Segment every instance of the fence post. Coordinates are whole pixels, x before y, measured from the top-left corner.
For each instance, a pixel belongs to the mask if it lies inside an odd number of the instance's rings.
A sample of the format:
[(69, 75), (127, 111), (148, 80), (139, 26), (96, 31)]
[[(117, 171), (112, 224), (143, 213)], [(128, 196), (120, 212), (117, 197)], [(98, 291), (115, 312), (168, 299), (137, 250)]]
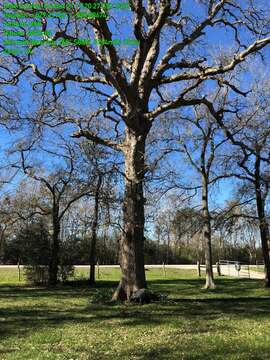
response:
[(217, 272), (218, 276), (221, 276), (221, 270), (219, 262), (219, 260), (216, 264)]
[(97, 262), (97, 275), (98, 279), (100, 279), (100, 275), (99, 262)]
[(20, 268), (20, 264), (19, 260), (17, 264), (18, 268), (18, 280), (21, 281), (21, 277)]
[(201, 277), (201, 270), (200, 265), (200, 261), (197, 261), (197, 272), (199, 277)]
[(164, 277), (166, 277), (166, 271), (165, 266), (165, 262), (163, 262), (163, 269)]

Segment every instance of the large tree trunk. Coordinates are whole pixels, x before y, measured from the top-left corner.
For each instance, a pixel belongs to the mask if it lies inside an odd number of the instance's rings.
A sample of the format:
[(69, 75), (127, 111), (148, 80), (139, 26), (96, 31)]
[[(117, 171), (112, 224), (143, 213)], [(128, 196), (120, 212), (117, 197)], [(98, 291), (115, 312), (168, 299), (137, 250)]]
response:
[(58, 280), (58, 273), (59, 253), (59, 242), (60, 226), (60, 222), (57, 215), (53, 214), (53, 233), (52, 240), (51, 253), (49, 265), (49, 284), (52, 285), (56, 285)]
[(99, 175), (97, 184), (95, 192), (95, 197), (94, 216), (92, 226), (91, 236), (90, 253), (90, 272), (89, 283), (94, 285), (95, 281), (95, 275), (96, 255), (96, 245), (97, 233), (98, 221), (99, 201), (99, 197), (100, 189), (102, 182), (102, 177), (103, 176)]
[(202, 200), (203, 222), (203, 227), (202, 232), (203, 236), (203, 240), (205, 248), (205, 253), (206, 275), (206, 280), (204, 288), (208, 289), (212, 289), (215, 288), (214, 278), (213, 273), (212, 254), (211, 237), (211, 222), (208, 203), (208, 185), (207, 181), (206, 174), (202, 174)]
[(262, 195), (260, 180), (261, 175), (260, 174), (260, 159), (258, 155), (255, 164), (255, 188), (256, 198), (257, 212), (259, 220), (260, 235), (261, 239), (261, 243), (263, 255), (265, 267), (265, 287), (270, 287), (270, 268), (269, 247), (269, 229), (267, 221), (265, 214), (265, 203), (264, 199)]
[(146, 285), (144, 262), (144, 200), (143, 185), (145, 166), (145, 140), (146, 136), (137, 134), (130, 129), (126, 129), (125, 150), (125, 188), (123, 208), (123, 232), (120, 243), (120, 263), (122, 275), (119, 285), (113, 296), (113, 300), (119, 299), (122, 300), (129, 300), (132, 294), (136, 291), (147, 286)]

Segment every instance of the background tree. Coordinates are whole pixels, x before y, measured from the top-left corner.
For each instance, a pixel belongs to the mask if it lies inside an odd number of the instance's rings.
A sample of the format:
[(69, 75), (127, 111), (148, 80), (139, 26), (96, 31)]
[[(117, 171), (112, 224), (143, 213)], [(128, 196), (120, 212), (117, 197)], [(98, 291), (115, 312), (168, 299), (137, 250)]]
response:
[(211, 241), (212, 225), (211, 227), (212, 218), (209, 205), (209, 186), (214, 183), (223, 176), (219, 175), (217, 178), (214, 174), (214, 168), (216, 174), (218, 171), (217, 163), (215, 163), (217, 152), (223, 151), (222, 146), (228, 139), (223, 138), (215, 121), (208, 112), (198, 107), (194, 107), (194, 116), (184, 118), (184, 123), (180, 125), (186, 130), (179, 136), (180, 150), (186, 155), (187, 159), (197, 174), (201, 177), (200, 181), (201, 195), (201, 205), (202, 227), (201, 229), (205, 252), (206, 278), (205, 288), (215, 288), (213, 272), (212, 250)]
[(47, 156), (51, 153), (57, 158), (62, 157), (63, 161), (61, 165), (57, 164), (56, 168), (46, 174), (42, 168), (32, 163), (27, 160), (27, 153), (35, 151), (33, 147), (25, 149), (20, 146), (21, 166), (23, 171), (26, 175), (40, 184), (41, 197), (36, 201), (35, 206), (40, 215), (50, 216), (52, 227), (52, 237), (51, 252), (49, 266), (49, 284), (54, 286), (57, 282), (57, 278), (59, 261), (59, 239), (61, 227), (61, 220), (72, 204), (84, 196), (90, 193), (91, 189), (89, 180), (91, 179), (88, 173), (87, 182), (83, 181), (82, 173), (78, 177), (78, 169), (76, 166), (76, 153), (70, 144), (64, 143), (62, 146), (62, 154), (60, 151), (60, 147), (58, 144), (58, 152), (54, 153), (53, 151), (45, 150)]
[[(224, 113), (224, 121), (215, 111), (211, 113), (215, 115), (224, 131), (231, 140), (233, 147), (228, 157), (225, 155), (223, 161), (227, 169), (230, 169), (232, 176), (241, 181), (242, 191), (238, 193), (239, 197), (239, 202), (244, 201), (249, 202), (248, 199), (252, 200), (256, 200), (257, 216), (259, 225), (262, 248), (265, 266), (265, 285), (269, 288), (270, 269), (269, 246), (269, 231), (266, 210), (266, 204), (269, 188), (269, 124), (269, 102), (265, 94), (266, 89), (269, 89), (269, 82), (261, 80), (260, 89), (257, 84), (253, 85), (253, 90), (244, 105), (240, 107), (239, 104), (231, 103), (230, 118)], [(256, 216), (242, 213), (236, 215), (238, 216), (252, 219), (256, 219)], [(231, 111), (237, 115), (232, 116)]]

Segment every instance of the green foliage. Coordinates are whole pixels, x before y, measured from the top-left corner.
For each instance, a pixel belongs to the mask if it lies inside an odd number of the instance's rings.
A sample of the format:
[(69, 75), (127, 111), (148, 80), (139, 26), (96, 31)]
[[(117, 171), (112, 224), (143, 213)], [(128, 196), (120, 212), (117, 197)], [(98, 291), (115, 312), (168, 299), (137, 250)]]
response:
[(49, 262), (50, 250), (49, 234), (45, 225), (42, 221), (36, 221), (38, 222), (31, 223), (20, 229), (14, 237), (8, 239), (7, 243), (5, 247), (5, 259), (10, 261), (6, 261), (15, 264), (19, 261), (20, 263), (30, 265), (48, 265)]
[(44, 265), (39, 265), (34, 264), (30, 265), (24, 266), (24, 274), (28, 282), (33, 284), (36, 285), (45, 285), (48, 283), (49, 275), (49, 270), (48, 266)]
[(61, 263), (59, 266), (58, 275), (59, 273), (59, 280), (63, 281), (61, 282), (66, 282), (70, 276), (71, 277), (74, 276), (74, 266), (71, 264), (65, 264)]
[(69, 241), (66, 241), (60, 244), (60, 259), (58, 269), (58, 277), (60, 281), (65, 282), (66, 282), (69, 278), (74, 276), (74, 258), (73, 243)]
[[(16, 236), (16, 238), (10, 240), (9, 251), (11, 256), (11, 250), (13, 251), (12, 256), (15, 264), (18, 261), (24, 265), (24, 274), (27, 281), (36, 285), (44, 285), (48, 283), (49, 275), (49, 264), (51, 252), (50, 247), (50, 237), (47, 229), (45, 225), (41, 220), (28, 225), (21, 229)], [(59, 264), (58, 275), (60, 281), (65, 282), (70, 277), (74, 276), (74, 268), (73, 264), (75, 260), (73, 250), (73, 242), (68, 241), (60, 244)]]
[(113, 289), (102, 288), (98, 288), (94, 290), (93, 294), (90, 298), (90, 303), (95, 304), (101, 304), (110, 302), (113, 294)]
[(49, 235), (45, 225), (42, 221), (40, 221), (28, 225), (21, 229), (14, 240), (14, 247), (18, 260), (22, 263), (26, 265), (24, 268), (25, 276), (28, 282), (35, 284), (46, 284), (48, 281), (48, 268), (50, 252), (50, 246)]
[[(172, 243), (169, 249), (163, 236), (159, 244), (157, 240), (145, 239), (145, 264), (161, 264), (164, 262), (170, 264), (195, 264), (199, 258), (202, 262), (204, 258), (204, 250), (199, 248), (198, 242), (187, 241), (187, 243), (179, 241), (175, 246)], [(90, 237), (81, 238), (77, 236), (73, 236), (66, 239), (60, 246), (60, 263), (82, 265), (89, 264)], [(219, 259), (237, 260), (243, 262), (248, 263), (250, 259), (249, 250), (245, 244), (231, 244), (225, 242), (221, 250), (219, 239), (213, 236), (212, 243), (213, 259), (214, 263)], [(119, 250), (119, 236), (112, 234), (105, 242), (103, 236), (98, 236), (97, 245), (97, 259), (100, 264), (119, 264), (118, 256)], [(25, 247), (23, 241), (18, 242), (17, 239), (7, 239), (5, 246), (3, 262), (7, 264), (16, 264), (20, 257), (21, 263), (25, 263), (28, 246)], [(39, 252), (40, 244), (41, 239), (37, 239), (34, 245), (36, 247), (35, 251), (37, 256)], [(47, 244), (41, 253), (42, 257), (48, 256)], [(262, 259), (261, 249), (257, 249), (257, 258)], [(61, 272), (59, 277), (62, 279)]]

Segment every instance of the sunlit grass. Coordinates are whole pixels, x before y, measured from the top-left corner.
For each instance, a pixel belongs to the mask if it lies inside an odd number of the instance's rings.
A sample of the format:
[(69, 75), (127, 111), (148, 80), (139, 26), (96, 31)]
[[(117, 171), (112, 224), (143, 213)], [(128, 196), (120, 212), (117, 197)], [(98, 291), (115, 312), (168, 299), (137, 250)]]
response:
[[(165, 278), (162, 269), (151, 269), (146, 272), (150, 288), (167, 296), (163, 302), (141, 306), (129, 305), (108, 305), (93, 303), (98, 294), (110, 294), (116, 286), (120, 275), (119, 269), (100, 269), (100, 278), (96, 288), (89, 288), (86, 284), (79, 287), (59, 286), (55, 289), (28, 287), (24, 282), (18, 283), (16, 270), (0, 270), (0, 359), (34, 360), (39, 359), (89, 359), (94, 360), (167, 359), (171, 360), (188, 359), (204, 360), (229, 359), (234, 360), (269, 359), (270, 347), (270, 290), (262, 288), (262, 281), (223, 277), (217, 280), (217, 289), (209, 292), (202, 289), (204, 278), (198, 278), (195, 271), (171, 269), (167, 270)], [(79, 269), (76, 273), (77, 280), (87, 276), (88, 269)]]
[(252, 267), (251, 270), (257, 272), (264, 273), (264, 267)]

